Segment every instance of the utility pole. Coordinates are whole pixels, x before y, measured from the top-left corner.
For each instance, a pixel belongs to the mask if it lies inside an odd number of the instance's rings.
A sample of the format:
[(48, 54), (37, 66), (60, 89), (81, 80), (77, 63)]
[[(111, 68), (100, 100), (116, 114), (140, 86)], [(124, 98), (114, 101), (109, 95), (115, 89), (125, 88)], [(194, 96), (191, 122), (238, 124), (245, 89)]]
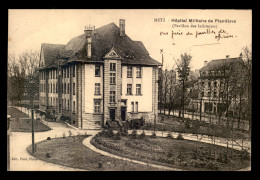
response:
[(34, 122), (33, 124), (34, 118), (34, 101), (33, 103), (34, 95), (34, 82), (32, 78), (31, 77), (29, 84), (30, 84), (31, 94), (31, 99), (30, 97), (31, 103), (30, 102), (31, 106), (31, 110), (32, 109), (31, 113), (32, 121), (32, 153), (36, 152), (35, 151), (34, 138)]
[(201, 97), (200, 106), (200, 120), (201, 122), (201, 118), (202, 108), (202, 99)]

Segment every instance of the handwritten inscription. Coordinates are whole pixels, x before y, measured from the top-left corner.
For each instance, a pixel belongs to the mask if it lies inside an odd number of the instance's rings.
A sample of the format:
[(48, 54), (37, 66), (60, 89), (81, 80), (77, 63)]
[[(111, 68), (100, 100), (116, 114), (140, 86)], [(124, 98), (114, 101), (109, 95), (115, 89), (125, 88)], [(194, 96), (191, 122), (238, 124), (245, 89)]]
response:
[(205, 30), (200, 30), (202, 31), (196, 30), (195, 32), (189, 31), (183, 32), (185, 31), (179, 30), (172, 30), (171, 33), (165, 32), (160, 32), (160, 36), (167, 36), (171, 35), (171, 38), (174, 39), (174, 36), (186, 36), (193, 37), (197, 39), (203, 36), (208, 35), (210, 36), (211, 35), (215, 40), (220, 41), (222, 39), (233, 38), (238, 36), (231, 34), (229, 34), (226, 29), (215, 30), (207, 29)]

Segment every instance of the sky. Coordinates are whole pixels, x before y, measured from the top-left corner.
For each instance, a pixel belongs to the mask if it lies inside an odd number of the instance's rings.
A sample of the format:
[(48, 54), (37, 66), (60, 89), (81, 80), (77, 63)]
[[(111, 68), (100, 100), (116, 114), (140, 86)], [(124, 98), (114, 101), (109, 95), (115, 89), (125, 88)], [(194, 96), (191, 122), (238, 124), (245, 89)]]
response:
[[(69, 10), (57, 10), (53, 9), (39, 10), (20, 10), (10, 9), (8, 19), (8, 53), (15, 53), (16, 56), (27, 50), (40, 50), (41, 43), (62, 44), (66, 44), (74, 37), (84, 33), (84, 27), (89, 24), (93, 25), (97, 28), (113, 22), (119, 27), (119, 19), (125, 19), (125, 33), (133, 40), (143, 42), (151, 57), (162, 63), (162, 58), (161, 49), (163, 50), (164, 64), (164, 68), (170, 68), (175, 65), (175, 60), (180, 58), (180, 53), (189, 53), (192, 57), (191, 66), (193, 70), (202, 68), (205, 61), (210, 61), (214, 59), (223, 59), (228, 55), (231, 57), (238, 57), (241, 52), (243, 47), (248, 46), (251, 50), (252, 42), (252, 10), (195, 10), (157, 9), (141, 9), (103, 10), (95, 9), (89, 10), (85, 9)], [(218, 35), (228, 37), (217, 40)], [(212, 25), (210, 28), (202, 27), (204, 25)], [(175, 22), (171, 20), (177, 20), (180, 22)], [(188, 21), (193, 18), (193, 22)], [(196, 25), (196, 27), (191, 27), (191, 25)], [(197, 21), (202, 20), (202, 22)]]

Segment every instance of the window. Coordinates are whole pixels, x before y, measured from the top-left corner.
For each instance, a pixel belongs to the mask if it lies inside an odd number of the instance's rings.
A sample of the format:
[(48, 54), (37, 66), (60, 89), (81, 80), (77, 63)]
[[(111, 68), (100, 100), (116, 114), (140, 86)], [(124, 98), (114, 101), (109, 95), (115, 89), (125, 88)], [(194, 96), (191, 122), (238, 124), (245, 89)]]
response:
[(137, 78), (141, 78), (141, 67), (136, 67), (136, 76)]
[(56, 69), (55, 71), (56, 75), (55, 76), (57, 80), (58, 78), (58, 70)]
[(51, 78), (49, 79), (52, 79), (52, 73), (53, 75), (52, 71), (53, 73), (52, 69), (50, 72), (50, 76)]
[(115, 84), (116, 82), (116, 73), (110, 73), (110, 84)]
[(211, 94), (209, 90), (208, 92), (208, 96), (209, 98)]
[(70, 108), (70, 100), (68, 98), (68, 111)]
[(136, 112), (138, 112), (138, 102), (136, 102)]
[(95, 83), (95, 95), (100, 95), (100, 83)]
[(100, 65), (95, 65), (95, 77), (100, 77)]
[(73, 64), (73, 77), (75, 77), (75, 64)]
[(64, 68), (64, 78), (66, 78), (66, 68)]
[(73, 112), (75, 112), (75, 101), (73, 101)]
[(136, 84), (136, 93), (137, 95), (141, 95), (141, 84)]
[(102, 109), (100, 107), (101, 101), (97, 99), (95, 99), (94, 102), (94, 107), (95, 105), (94, 109), (94, 113), (100, 113), (100, 109)]
[(50, 98), (51, 100), (51, 107), (52, 105), (52, 97)]
[(58, 93), (58, 83), (56, 83), (56, 93)]
[(131, 111), (134, 112), (134, 102), (131, 102)]
[(70, 85), (69, 87), (69, 83), (68, 82), (67, 89), (67, 94), (70, 94), (69, 89)]
[(66, 83), (64, 83), (64, 94), (66, 94)]
[(110, 91), (110, 103), (115, 103), (115, 91)]
[(132, 84), (127, 84), (127, 93), (128, 95), (132, 95)]
[(215, 80), (214, 85), (214, 87), (217, 87), (217, 82)]
[(75, 83), (73, 83), (73, 95), (75, 95)]
[(132, 78), (132, 67), (129, 67), (128, 65), (127, 70), (127, 76), (128, 78)]
[(66, 99), (64, 99), (64, 108), (66, 111)]
[(56, 90), (55, 86), (57, 85), (55, 84), (53, 84), (53, 93), (57, 92), (54, 90)]
[(110, 63), (110, 71), (116, 71), (116, 63)]
[(217, 95), (217, 92), (215, 90), (214, 92), (214, 96), (216, 99)]
[(69, 78), (69, 66), (67, 69), (67, 78)]
[(61, 75), (63, 79), (63, 69), (61, 69)]

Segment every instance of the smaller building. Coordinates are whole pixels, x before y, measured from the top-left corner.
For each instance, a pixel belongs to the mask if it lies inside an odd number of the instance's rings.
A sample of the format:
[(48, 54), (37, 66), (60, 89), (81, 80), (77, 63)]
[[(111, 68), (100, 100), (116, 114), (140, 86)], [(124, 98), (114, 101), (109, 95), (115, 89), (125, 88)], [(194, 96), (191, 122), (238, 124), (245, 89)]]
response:
[(243, 61), (241, 56), (234, 58), (230, 58), (227, 55), (225, 59), (219, 59), (213, 60), (209, 62), (205, 61), (203, 66), (199, 71), (200, 74), (198, 84), (198, 98), (191, 99), (196, 111), (204, 113), (217, 114), (227, 114), (227, 103), (230, 103), (228, 111), (236, 111), (232, 107), (234, 100), (230, 97), (231, 93), (232, 85), (232, 80), (234, 73), (231, 73), (239, 68), (241, 62)]

